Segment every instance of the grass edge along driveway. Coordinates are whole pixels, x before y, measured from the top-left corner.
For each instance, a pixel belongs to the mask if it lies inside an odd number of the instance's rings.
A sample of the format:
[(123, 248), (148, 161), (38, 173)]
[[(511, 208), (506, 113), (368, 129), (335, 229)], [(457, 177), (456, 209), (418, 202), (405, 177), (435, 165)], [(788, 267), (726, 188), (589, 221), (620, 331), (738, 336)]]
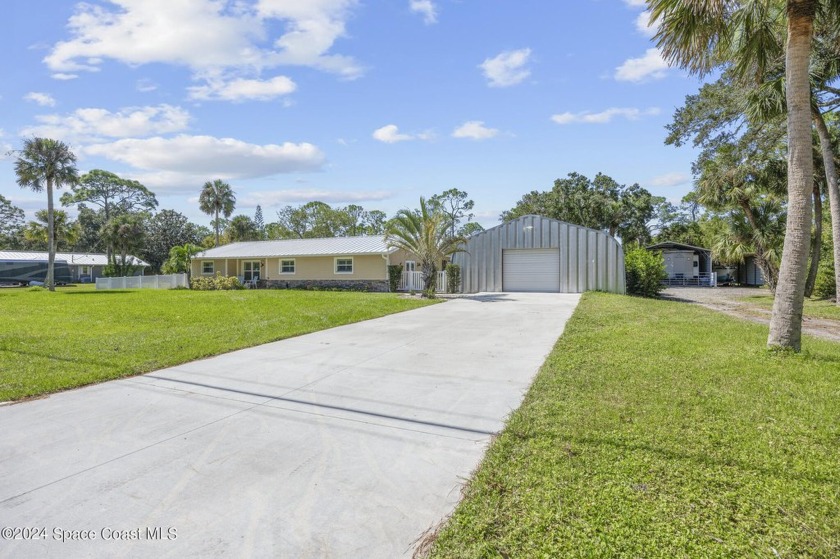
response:
[(378, 293), (257, 290), (204, 292), (184, 290), (119, 290), (97, 291), (88, 286), (59, 289), (55, 294), (41, 289), (0, 289), (0, 374), (0, 401), (15, 400), (147, 372), (235, 350), (425, 306), (430, 301)]
[(430, 556), (438, 558), (503, 557), (840, 557), (840, 377), (840, 344), (807, 338), (803, 354), (771, 354), (764, 349), (768, 329), (685, 304), (596, 293), (587, 293), (518, 410), (514, 412), (464, 491), (465, 497), (438, 536)]

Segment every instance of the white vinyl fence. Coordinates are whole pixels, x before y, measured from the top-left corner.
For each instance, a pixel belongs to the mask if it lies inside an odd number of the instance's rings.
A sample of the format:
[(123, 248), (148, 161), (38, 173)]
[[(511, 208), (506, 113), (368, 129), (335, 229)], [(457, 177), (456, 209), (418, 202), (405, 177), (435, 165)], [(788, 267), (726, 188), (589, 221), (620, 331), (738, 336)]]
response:
[(163, 289), (169, 289), (177, 287), (189, 287), (186, 273), (176, 274), (149, 276), (134, 276), (124, 277), (96, 278), (96, 289), (136, 289), (140, 288)]
[[(398, 288), (398, 291), (422, 291), (424, 287), (421, 271), (403, 271)], [(446, 271), (437, 271), (437, 278), (436, 293), (445, 293), (447, 289)]]

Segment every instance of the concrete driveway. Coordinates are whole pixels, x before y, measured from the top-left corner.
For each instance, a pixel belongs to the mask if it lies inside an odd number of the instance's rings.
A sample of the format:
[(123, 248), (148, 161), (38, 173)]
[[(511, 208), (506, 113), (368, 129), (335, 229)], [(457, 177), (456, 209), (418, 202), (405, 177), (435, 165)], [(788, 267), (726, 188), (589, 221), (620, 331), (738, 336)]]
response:
[(452, 511), (459, 499), (461, 486), (481, 460), (491, 438), (521, 399), (579, 300), (578, 294), (485, 294), (256, 347), (135, 377), (58, 394), (46, 398), (0, 408), (0, 557), (286, 557), (387, 558), (410, 556), (418, 537)]

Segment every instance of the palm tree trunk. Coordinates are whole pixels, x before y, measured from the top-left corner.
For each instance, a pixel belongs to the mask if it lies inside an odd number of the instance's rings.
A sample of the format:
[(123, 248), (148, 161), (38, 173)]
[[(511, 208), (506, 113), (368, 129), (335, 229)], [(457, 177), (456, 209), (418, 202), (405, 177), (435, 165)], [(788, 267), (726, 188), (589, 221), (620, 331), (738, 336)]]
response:
[(804, 297), (810, 297), (813, 293), (821, 257), (822, 245), (822, 200), (820, 188), (815, 180), (813, 192), (814, 233), (811, 244), (811, 248), (810, 265), (805, 285)]
[[(833, 251), (836, 288), (840, 294), (840, 186), (838, 186), (838, 176), (831, 142), (831, 138), (822, 113), (815, 111), (814, 120), (820, 142), (820, 146), (824, 163), (828, 194), (832, 227)], [(837, 304), (840, 305), (840, 297), (837, 297)]]
[(436, 269), (433, 263), (429, 262), (423, 262), (422, 268), (424, 284), (424, 294), (430, 294), (434, 293), (435, 289), (436, 277)]
[(219, 230), (219, 211), (218, 206), (215, 211), (215, 247), (219, 246), (220, 237)]
[(816, 0), (787, 0), (788, 28), (786, 55), (786, 90), (788, 142), (788, 216), (777, 290), (775, 295), (767, 346), (801, 351), (801, 334), (805, 284), (811, 229), (811, 195), (813, 188), (813, 147), (811, 131), (811, 94), (809, 78), (809, 64)]
[(48, 264), (45, 282), (49, 290), (55, 292), (55, 287), (54, 272), (56, 247), (55, 246), (55, 236), (53, 190), (52, 178), (48, 178), (47, 181), (48, 225), (48, 238), (47, 242), (48, 246)]
[[(108, 240), (106, 243), (106, 260), (109, 265), (113, 267), (115, 263), (113, 248), (113, 244)], [(103, 207), (105, 216), (104, 224), (107, 224), (110, 220), (110, 207), (106, 198), (106, 201)]]

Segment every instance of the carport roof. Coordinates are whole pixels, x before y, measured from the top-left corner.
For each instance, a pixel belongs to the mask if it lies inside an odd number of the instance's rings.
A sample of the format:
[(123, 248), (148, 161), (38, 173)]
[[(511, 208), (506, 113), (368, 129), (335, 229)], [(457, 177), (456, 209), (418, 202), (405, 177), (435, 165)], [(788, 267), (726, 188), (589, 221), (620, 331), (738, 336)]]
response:
[(712, 253), (711, 249), (699, 247), (681, 243), (667, 241), (651, 245), (646, 247), (647, 250), (660, 250), (667, 249), (690, 250), (699, 251), (707, 253)]
[(241, 242), (225, 245), (207, 250), (197, 255), (193, 259), (224, 258), (252, 258), (310, 256), (317, 256), (372, 255), (389, 254), (397, 250), (388, 246), (385, 241), (385, 236), (372, 236), (344, 237)]

